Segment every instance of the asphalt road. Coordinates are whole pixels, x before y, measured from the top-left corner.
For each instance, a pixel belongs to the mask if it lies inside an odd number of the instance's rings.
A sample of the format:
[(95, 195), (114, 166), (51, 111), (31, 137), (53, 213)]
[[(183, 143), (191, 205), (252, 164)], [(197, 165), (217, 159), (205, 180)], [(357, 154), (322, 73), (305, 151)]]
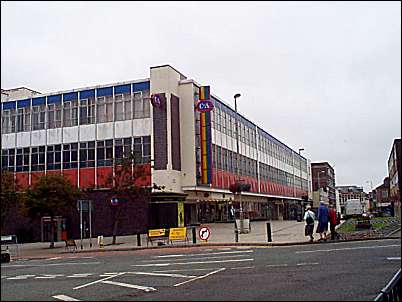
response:
[(115, 301), (120, 300), (156, 300), (160, 301), (175, 300), (295, 300), (299, 301), (348, 300), (372, 300), (401, 266), (401, 241), (397, 240), (386, 240), (320, 244), (280, 247), (203, 247), (164, 249), (86, 254), (76, 254), (40, 260), (19, 261), (1, 265), (1, 300), (48, 300), (52, 301), (97, 300)]

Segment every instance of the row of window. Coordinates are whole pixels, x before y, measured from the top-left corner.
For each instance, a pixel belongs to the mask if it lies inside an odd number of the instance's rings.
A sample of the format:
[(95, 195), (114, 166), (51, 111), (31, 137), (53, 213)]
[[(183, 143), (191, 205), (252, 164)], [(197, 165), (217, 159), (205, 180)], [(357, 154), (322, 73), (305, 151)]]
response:
[(91, 97), (86, 99), (66, 101), (62, 103), (54, 103), (22, 108), (2, 110), (2, 133), (9, 133), (74, 126), (107, 122), (146, 118), (150, 117), (150, 111), (149, 90), (132, 93), (118, 94), (111, 96), (104, 96), (95, 98)]
[[(279, 160), (291, 166), (301, 167), (302, 170), (307, 173), (307, 164), (305, 160), (296, 156), (292, 159), (292, 151), (270, 139), (261, 135), (257, 135), (256, 128), (251, 126), (250, 123), (243, 122), (239, 118), (237, 128), (239, 141), (254, 148), (257, 148), (257, 136), (258, 138), (258, 149), (274, 158)], [(236, 139), (236, 117), (235, 113), (232, 114), (223, 110), (222, 111), (218, 105), (211, 112), (211, 127), (235, 139)]]
[(95, 161), (98, 166), (112, 166), (114, 162), (119, 163), (124, 158), (128, 158), (132, 159), (134, 164), (139, 164), (150, 163), (151, 159), (151, 155), (150, 136), (145, 136), (141, 137), (130, 137), (112, 140), (82, 142), (78, 143), (52, 145), (27, 148), (7, 149), (2, 149), (1, 160), (1, 169), (15, 172), (28, 171), (31, 165), (31, 171), (56, 170), (78, 168), (95, 167)]
[(238, 120), (238, 124), (236, 127), (236, 120), (235, 115), (230, 114), (222, 110), (218, 107), (215, 107), (215, 109), (211, 111), (212, 115), (211, 116), (211, 127), (235, 139), (236, 139), (236, 131), (238, 131), (238, 135), (239, 141), (256, 148), (256, 129), (252, 128)]
[(262, 181), (266, 181), (275, 183), (288, 186), (293, 187), (293, 186), (299, 189), (308, 190), (308, 185), (307, 180), (301, 178), (297, 176), (293, 176), (293, 174), (288, 173), (284, 171), (268, 165), (262, 163), (261, 162), (259, 166), (260, 170), (260, 178)]

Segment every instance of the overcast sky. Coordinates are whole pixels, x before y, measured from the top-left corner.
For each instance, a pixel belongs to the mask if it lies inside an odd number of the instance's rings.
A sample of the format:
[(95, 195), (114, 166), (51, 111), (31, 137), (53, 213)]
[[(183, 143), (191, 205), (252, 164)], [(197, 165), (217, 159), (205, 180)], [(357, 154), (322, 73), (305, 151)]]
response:
[(387, 162), (394, 138), (401, 138), (401, 2), (128, 2), (9, 2), (1, 1), (1, 88), (6, 89), (24, 86), (44, 93), (149, 77), (149, 67), (168, 63), (202, 85), (210, 85), (212, 93), (233, 106), (233, 95), (239, 91), (242, 95), (238, 102), (238, 111), (296, 151), (301, 147), (305, 149), (302, 154), (313, 162), (328, 161), (335, 169), (336, 185), (359, 185), (370, 191), (370, 180), (375, 188), (388, 175)]

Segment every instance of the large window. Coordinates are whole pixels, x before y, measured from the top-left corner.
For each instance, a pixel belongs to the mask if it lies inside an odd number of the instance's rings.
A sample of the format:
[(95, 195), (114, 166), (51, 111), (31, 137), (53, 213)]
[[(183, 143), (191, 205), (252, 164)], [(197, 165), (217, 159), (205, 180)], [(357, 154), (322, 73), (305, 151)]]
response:
[(95, 123), (95, 102), (94, 98), (90, 98), (88, 99), (84, 99), (80, 100), (80, 125), (83, 125)]
[(64, 107), (63, 112), (63, 126), (66, 127), (74, 126), (78, 125), (78, 102), (79, 101), (75, 100), (74, 101), (70, 101), (64, 102), (63, 107)]
[(110, 166), (112, 165), (113, 153), (113, 140), (107, 140), (105, 141), (98, 141), (97, 144), (97, 165), (100, 166)]
[(51, 104), (48, 104), (48, 118), (47, 122), (48, 124), (48, 128), (52, 129), (53, 128), (57, 128), (61, 127), (61, 118), (62, 114), (61, 107), (61, 103), (55, 103)]
[(150, 117), (150, 102), (147, 98), (148, 94), (149, 96), (149, 91), (145, 92), (146, 91), (142, 92), (136, 92), (133, 99), (134, 105), (134, 118), (145, 118)]
[(17, 111), (17, 123), (16, 121), (17, 128), (17, 132), (28, 131), (30, 131), (31, 127), (30, 112), (31, 111), (30, 107), (25, 107), (23, 108), (19, 108)]
[(27, 171), (29, 171), (29, 161), (30, 153), (30, 149), (29, 147), (27, 148), (21, 148), (17, 149), (16, 162), (16, 172)]
[(14, 172), (15, 164), (15, 149), (4, 149), (3, 151), (2, 149), (1, 164), (2, 170), (6, 170), (12, 172)]
[(32, 109), (32, 124), (33, 130), (38, 130), (45, 129), (45, 121), (46, 105), (41, 105), (39, 106), (33, 106)]
[(61, 168), (61, 145), (59, 144), (60, 145), (48, 146), (47, 147), (47, 170), (60, 170)]
[(92, 141), (90, 142), (86, 142), (80, 143), (80, 168), (90, 167), (94, 167), (95, 159), (95, 143), (96, 142)]
[(31, 167), (32, 171), (44, 171), (45, 169), (45, 146), (42, 146), (38, 147), (32, 147), (31, 152)]
[(77, 168), (78, 166), (78, 143), (73, 143), (71, 144), (64, 144), (63, 147), (63, 169)]

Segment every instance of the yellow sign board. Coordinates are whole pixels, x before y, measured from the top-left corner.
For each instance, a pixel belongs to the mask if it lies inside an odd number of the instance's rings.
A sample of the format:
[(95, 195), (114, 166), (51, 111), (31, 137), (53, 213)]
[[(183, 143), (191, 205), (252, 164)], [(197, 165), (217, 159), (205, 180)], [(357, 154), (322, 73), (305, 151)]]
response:
[(156, 237), (165, 236), (165, 229), (150, 229), (152, 230), (148, 230), (148, 236), (151, 237)]
[(181, 227), (183, 228), (170, 228), (169, 235), (169, 240), (185, 240), (186, 238), (186, 227)]

